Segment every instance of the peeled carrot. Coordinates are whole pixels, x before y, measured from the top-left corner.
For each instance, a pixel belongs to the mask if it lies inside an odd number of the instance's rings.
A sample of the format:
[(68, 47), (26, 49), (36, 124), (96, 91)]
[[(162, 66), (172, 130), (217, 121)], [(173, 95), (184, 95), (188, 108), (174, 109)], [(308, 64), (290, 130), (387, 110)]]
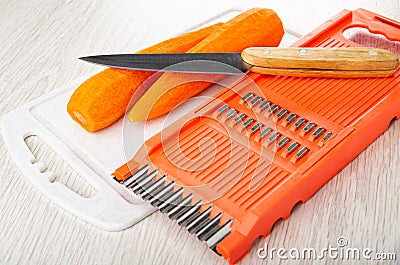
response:
[[(71, 117), (86, 130), (90, 132), (96, 131), (109, 126), (125, 114), (128, 105), (134, 93), (141, 84), (151, 76), (155, 72), (143, 71), (132, 71), (109, 68), (93, 76), (80, 85), (75, 91), (68, 102), (67, 110)], [(224, 23), (219, 23), (191, 32), (183, 34), (142, 50), (137, 53), (173, 53), (186, 52), (200, 42)]]
[[(261, 46), (278, 46), (283, 36), (284, 32), (282, 23), (278, 16), (273, 10), (262, 8), (253, 8), (237, 16), (225, 23), (206, 38), (188, 51), (193, 53), (204, 52), (240, 52), (248, 47)], [(187, 99), (196, 95), (201, 92), (214, 82), (203, 82), (199, 81), (176, 85), (190, 79), (187, 74), (181, 73), (165, 73), (151, 86), (143, 96), (133, 107), (129, 115), (130, 121), (138, 121), (155, 118), (167, 113), (179, 104)], [(210, 81), (210, 75), (205, 76), (198, 73), (195, 79), (200, 80), (206, 80)], [(223, 76), (218, 75), (213, 76), (215, 82)]]

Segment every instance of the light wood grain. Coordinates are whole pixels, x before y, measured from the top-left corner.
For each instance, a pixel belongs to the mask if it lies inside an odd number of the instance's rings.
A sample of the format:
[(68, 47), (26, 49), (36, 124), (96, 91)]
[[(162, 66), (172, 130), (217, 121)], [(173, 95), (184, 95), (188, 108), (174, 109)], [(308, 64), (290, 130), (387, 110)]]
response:
[[(207, 19), (211, 10), (216, 13), (232, 6), (232, 2), (200, 1), (130, 1), (126, 0), (106, 1), (1, 1), (0, 6), (0, 113), (3, 114), (35, 98), (87, 74), (99, 68), (78, 62), (77, 57), (90, 54), (136, 51), (185, 29), (194, 16)], [(0, 139), (0, 264), (227, 264), (224, 260), (209, 250), (196, 239), (160, 213), (156, 213), (133, 227), (121, 232), (104, 232), (76, 218), (59, 208), (43, 196), (22, 176), (7, 153)], [(257, 257), (257, 249), (266, 243), (273, 248), (313, 247), (321, 249), (329, 244), (335, 245), (338, 236), (346, 236), (351, 247), (368, 247), (378, 251), (397, 252), (400, 260), (400, 122), (394, 122), (388, 130), (319, 191), (305, 204), (297, 206), (288, 220), (278, 222), (268, 237), (257, 240), (241, 264), (343, 264), (341, 260), (299, 261), (262, 260)], [(295, 22), (295, 30), (302, 29), (307, 32), (345, 7), (352, 9), (360, 5), (400, 21), (398, 1), (353, 1), (349, 4), (345, 1), (291, 1), (262, 1), (238, 2), (244, 6), (268, 5), (276, 9), (284, 21)], [(31, 150), (40, 158), (58, 161), (54, 155), (43, 150), (39, 142), (30, 139)], [(52, 168), (61, 174), (71, 174), (66, 164), (54, 162)], [(366, 264), (363, 260), (350, 263)], [(399, 264), (394, 261), (381, 264)], [(70, 184), (74, 187), (85, 184)]]
[(243, 60), (252, 65), (269, 68), (302, 69), (320, 69), (345, 71), (376, 70), (397, 70), (398, 64), (398, 59), (396, 55), (389, 51), (376, 48), (353, 47), (343, 48), (302, 48), (292, 47), (288, 48), (270, 47), (253, 47), (245, 49), (242, 53)]
[(341, 78), (354, 78), (358, 77), (362, 78), (371, 77), (387, 77), (392, 75), (397, 71), (399, 60), (396, 55), (389, 51), (383, 49), (358, 47), (340, 48), (295, 48), (259, 47), (252, 47), (244, 50), (241, 55), (243, 60), (248, 64), (253, 65), (249, 70), (257, 73), (272, 75), (303, 77), (318, 77)]

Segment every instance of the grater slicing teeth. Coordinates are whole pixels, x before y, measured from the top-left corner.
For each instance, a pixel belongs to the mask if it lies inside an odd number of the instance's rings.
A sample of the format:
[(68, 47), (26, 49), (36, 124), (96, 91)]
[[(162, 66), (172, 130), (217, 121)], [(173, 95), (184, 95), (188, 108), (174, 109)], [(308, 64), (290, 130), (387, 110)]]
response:
[(167, 181), (167, 174), (157, 179), (156, 178), (159, 172), (157, 168), (149, 173), (150, 165), (149, 163), (137, 170), (122, 183), (125, 187), (141, 197), (159, 209), (161, 213), (166, 213), (171, 220), (176, 220), (179, 226), (187, 228), (188, 232), (196, 235), (199, 240), (206, 242), (209, 247), (215, 252), (220, 255), (216, 250), (216, 245), (231, 233), (231, 226), (233, 222), (232, 218), (220, 225), (223, 212), (218, 212), (215, 216), (211, 217), (212, 205), (201, 212), (201, 207), (205, 200), (201, 199), (194, 203), (192, 201), (194, 196), (193, 192), (184, 197), (183, 195), (185, 188), (181, 187), (174, 192), (174, 188), (177, 184), (175, 180), (170, 182)]

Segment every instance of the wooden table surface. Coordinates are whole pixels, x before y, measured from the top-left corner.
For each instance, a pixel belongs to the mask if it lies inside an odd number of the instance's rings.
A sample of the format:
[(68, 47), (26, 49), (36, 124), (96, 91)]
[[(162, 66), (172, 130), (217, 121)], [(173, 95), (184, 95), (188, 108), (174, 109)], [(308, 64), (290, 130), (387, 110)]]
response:
[[(131, 1), (127, 0), (105, 1), (1, 1), (0, 6), (0, 115), (81, 77), (99, 68), (79, 62), (76, 58), (85, 54), (124, 52), (134, 51), (166, 38), (186, 28), (193, 16), (203, 19), (234, 6), (232, 1)], [(131, 228), (120, 232), (105, 232), (76, 218), (47, 199), (24, 178), (8, 154), (0, 137), (0, 264), (226, 264), (226, 262), (165, 216), (157, 212)], [(337, 238), (341, 236), (346, 237), (349, 246), (359, 248), (367, 247), (377, 251), (397, 253), (397, 261), (386, 261), (381, 264), (398, 264), (400, 259), (400, 122), (397, 121), (378, 139), (311, 198), (307, 203), (297, 206), (288, 220), (277, 222), (270, 235), (255, 242), (249, 254), (242, 260), (240, 264), (294, 264), (293, 260), (285, 261), (277, 259), (270, 261), (259, 259), (256, 251), (267, 243), (269, 247), (301, 248), (310, 247), (321, 249), (329, 244), (335, 246)], [(362, 7), (400, 21), (400, 1), (320, 1), (285, 1), (235, 1), (234, 7), (266, 6), (274, 8), (287, 26), (301, 33), (306, 33), (344, 8), (351, 9)], [(49, 168), (55, 171), (59, 180), (86, 194), (92, 192), (68, 168), (56, 154), (43, 146), (34, 137), (26, 141), (37, 158), (50, 160)], [(343, 264), (340, 260), (325, 259), (317, 261), (297, 261), (297, 264)], [(364, 260), (344, 262), (346, 263), (365, 264)]]

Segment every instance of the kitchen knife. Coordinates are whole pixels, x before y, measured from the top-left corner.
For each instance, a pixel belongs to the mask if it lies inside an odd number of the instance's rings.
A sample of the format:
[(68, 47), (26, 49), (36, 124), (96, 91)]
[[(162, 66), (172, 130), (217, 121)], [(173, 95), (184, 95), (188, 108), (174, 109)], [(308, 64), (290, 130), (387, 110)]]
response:
[(339, 48), (301, 48), (253, 47), (245, 49), (242, 53), (185, 53), (163, 54), (122, 54), (89, 56), (78, 58), (85, 61), (115, 68), (138, 70), (173, 72), (205, 73), (220, 74), (237, 74), (249, 71), (263, 74), (304, 77), (333, 77), (344, 78), (367, 77), (387, 77), (392, 75), (397, 71), (399, 60), (396, 55), (384, 49), (359, 47)]

